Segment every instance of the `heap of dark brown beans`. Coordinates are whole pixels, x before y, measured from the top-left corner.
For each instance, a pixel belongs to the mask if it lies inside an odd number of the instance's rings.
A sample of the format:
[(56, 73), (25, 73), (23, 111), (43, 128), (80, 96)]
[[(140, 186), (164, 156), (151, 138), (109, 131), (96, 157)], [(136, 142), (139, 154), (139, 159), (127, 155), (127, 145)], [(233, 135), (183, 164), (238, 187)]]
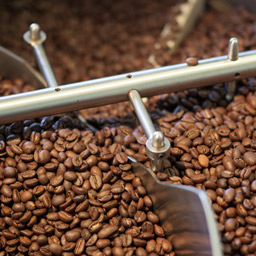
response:
[[(206, 191), (212, 204), (221, 234), (225, 255), (256, 255), (256, 203), (255, 199), (256, 185), (255, 169), (256, 165), (256, 141), (255, 124), (256, 108), (255, 77), (238, 82), (235, 99), (229, 104), (224, 101), (225, 92), (223, 84), (201, 89), (195, 89), (168, 95), (162, 96), (158, 102), (163, 108), (171, 112), (158, 120), (159, 125), (171, 142), (171, 165), (169, 172), (174, 173), (179, 171), (181, 173), (168, 178), (166, 173), (158, 173), (159, 178), (173, 184), (181, 184), (193, 186)], [(255, 49), (255, 28), (256, 16), (242, 9), (231, 9), (220, 13), (213, 10), (206, 13), (202, 20), (174, 56), (174, 61), (185, 60), (189, 55), (204, 58), (226, 54), (227, 50), (226, 46), (229, 37), (235, 37), (239, 39), (241, 51)], [(198, 45), (198, 38), (202, 39), (202, 44)], [(225, 22), (228, 15), (230, 17), (229, 21)]]
[(214, 210), (219, 229), (222, 234), (222, 240), (224, 244), (224, 250), (226, 255), (253, 255), (256, 251), (256, 214), (255, 210), (256, 204), (256, 179), (255, 175), (256, 163), (256, 132), (255, 134), (256, 97), (255, 93), (250, 92), (246, 96), (240, 95), (235, 96), (234, 101), (226, 107), (228, 108), (220, 107), (198, 111), (195, 113), (190, 112), (184, 113), (177, 113), (183, 116), (178, 118), (177, 114), (169, 114), (159, 119), (159, 123), (167, 138), (169, 138), (172, 144), (171, 153), (172, 170), (177, 171), (181, 171), (180, 175), (167, 178), (167, 174), (158, 173), (158, 177), (163, 180), (169, 179), (168, 183), (189, 185), (206, 190)]
[[(8, 250), (15, 248), (14, 255), (21, 249), (20, 255), (26, 255), (29, 247), (42, 253), (31, 252), (31, 255), (48, 255), (52, 253), (66, 255), (75, 255), (84, 246), (86, 255), (93, 253), (98, 248), (107, 255), (111, 250), (114, 255), (148, 255), (174, 254), (171, 243), (164, 239), (161, 227), (152, 211), (151, 200), (145, 195), (145, 190), (127, 162), (127, 156), (132, 156), (149, 167), (150, 163), (145, 155), (145, 144), (146, 138), (141, 127), (134, 127), (135, 118), (131, 111), (129, 104), (118, 104), (116, 108), (112, 106), (85, 111), (91, 122), (100, 130), (94, 134), (73, 118), (69, 116), (49, 117), (1, 126), (1, 183), (0, 199), (2, 204), (1, 219), (1, 246)], [(225, 92), (222, 84), (207, 88), (190, 90), (149, 99), (147, 106), (151, 110), (153, 119), (158, 119), (158, 125), (172, 144), (171, 155), (165, 165), (165, 172), (157, 174), (160, 179), (169, 183), (189, 185), (206, 190), (215, 212), (226, 255), (254, 255), (256, 251), (256, 223), (255, 202), (256, 180), (255, 174), (256, 158), (255, 154), (256, 148), (255, 120), (256, 110), (255, 79), (240, 81), (235, 99), (229, 105), (224, 99)], [(207, 12), (198, 26), (173, 58), (176, 63), (183, 61), (190, 56), (202, 58), (226, 54), (229, 37), (235, 36), (240, 39), (240, 51), (255, 48), (254, 42), (256, 17), (243, 10), (233, 10), (220, 13), (212, 10)], [(165, 49), (162, 49), (163, 63), (158, 59), (162, 65), (172, 63)], [(99, 248), (99, 242), (103, 240), (107, 249)], [(106, 208), (106, 203), (114, 201), (117, 203)], [(101, 197), (112, 195), (105, 203)], [(84, 62), (92, 64), (96, 59), (92, 58)], [(12, 177), (6, 177), (6, 167), (8, 171)], [(102, 70), (103, 76), (107, 75), (109, 71)], [(81, 73), (72, 72), (75, 76), (80, 77)], [(64, 252), (66, 243), (70, 251)], [(47, 9), (46, 5), (41, 6), (42, 10)], [(203, 40), (198, 46), (198, 38)], [(70, 72), (64, 72), (67, 78)], [(88, 240), (95, 243), (87, 244)], [(90, 73), (89, 78), (95, 77)], [(128, 226), (126, 219), (130, 221)], [(104, 237), (107, 231), (108, 237)]]
[[(128, 162), (128, 155), (134, 156), (138, 161), (150, 164), (145, 154), (145, 137), (140, 135), (141, 130), (137, 132), (138, 138), (133, 135), (133, 129), (127, 126), (112, 129), (105, 127), (94, 134), (83, 126), (79, 121), (69, 116), (49, 116), (42, 118), (20, 122), (0, 126), (0, 255), (37, 255), (41, 256), (61, 255), (65, 256), (80, 255), (113, 255), (118, 256), (127, 255), (174, 255), (172, 243), (166, 239), (164, 230), (161, 226), (158, 216), (154, 213), (151, 199), (147, 195), (140, 179), (134, 175)], [(2, 95), (22, 92), (32, 88), (25, 84), (19, 78), (13, 81), (1, 80)]]
[[(165, 233), (159, 222), (159, 217), (153, 213), (151, 198), (147, 196), (140, 179), (133, 174), (126, 155), (132, 155), (142, 162), (148, 161), (145, 155), (145, 146), (132, 135), (133, 129), (124, 126), (119, 128), (106, 128), (93, 134), (90, 130), (79, 130), (70, 126), (75, 126), (70, 117), (47, 117), (36, 120), (30, 120), (0, 126), (0, 199), (1, 203), (0, 220), (0, 255), (62, 255), (66, 256), (79, 255), (172, 255), (172, 245), (165, 237)], [(56, 122), (63, 127), (70, 128), (56, 129)]]

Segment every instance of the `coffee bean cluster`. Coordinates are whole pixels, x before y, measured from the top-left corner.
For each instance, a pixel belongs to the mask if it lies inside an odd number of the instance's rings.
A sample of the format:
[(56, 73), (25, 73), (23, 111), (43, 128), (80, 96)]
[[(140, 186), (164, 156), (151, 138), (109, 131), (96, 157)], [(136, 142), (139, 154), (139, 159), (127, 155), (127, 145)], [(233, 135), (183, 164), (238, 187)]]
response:
[(0, 95), (3, 96), (25, 92), (31, 91), (35, 89), (32, 85), (24, 83), (25, 82), (21, 79), (17, 78), (12, 80), (13, 81), (7, 80), (1, 76), (0, 77)]
[(234, 99), (226, 108), (220, 107), (198, 111), (196, 113), (188, 112), (183, 112), (181, 119), (175, 114), (167, 115), (161, 119), (159, 119), (159, 123), (166, 136), (171, 142), (172, 146), (171, 151), (171, 161), (172, 165), (171, 169), (180, 171), (180, 175), (167, 178), (167, 174), (159, 173), (158, 177), (163, 180), (168, 179), (167, 183), (189, 185), (206, 191), (215, 213), (224, 246), (225, 255), (254, 255), (256, 251), (255, 241), (256, 235), (256, 215), (255, 211), (256, 203), (256, 178), (255, 174), (256, 166), (256, 135), (255, 131), (256, 117), (256, 93), (250, 92), (245, 96), (241, 95), (236, 95)]
[[(88, 255), (147, 255), (168, 255), (172, 250), (172, 245), (165, 237), (164, 230), (160, 225), (158, 216), (152, 212), (152, 202), (138, 177), (133, 174), (127, 156), (119, 143), (112, 144), (114, 139), (120, 135), (114, 135), (122, 132), (108, 129), (98, 132), (94, 135), (89, 131), (82, 132), (76, 129), (61, 129), (53, 131), (32, 132), (28, 140), (18, 136), (6, 140), (1, 140), (1, 165), (0, 169), (1, 183), (1, 216), (0, 220), (1, 226), (0, 246), (2, 250), (12, 255), (19, 252), (21, 256), (29, 252), (34, 256), (38, 252), (42, 255), (80, 255), (84, 253)], [(137, 153), (137, 158), (144, 161), (145, 155)], [(135, 139), (128, 133), (125, 137)]]
[[(141, 127), (137, 127), (129, 103), (84, 111), (85, 115), (100, 130), (93, 134), (74, 118), (65, 116), (53, 116), (0, 126), (0, 199), (1, 203), (0, 248), (10, 255), (112, 255), (174, 255), (171, 241), (166, 240), (158, 218), (153, 212), (152, 203), (140, 181), (132, 172), (126, 156), (132, 156), (145, 165), (151, 165), (145, 154), (146, 137)], [(222, 238), (225, 255), (254, 255), (256, 251), (256, 228), (255, 200), (256, 184), (255, 169), (256, 164), (255, 123), (256, 109), (255, 78), (239, 81), (235, 99), (229, 103), (225, 100), (224, 84), (219, 84), (212, 87), (183, 91), (149, 99), (146, 105), (150, 109), (153, 120), (159, 120), (156, 124), (171, 142), (171, 155), (165, 163), (164, 172), (157, 172), (158, 179), (173, 184), (182, 184), (192, 186), (205, 190), (212, 205)], [(242, 9), (220, 12), (213, 10), (208, 11), (198, 26), (173, 58), (174, 63), (184, 61), (188, 57), (203, 58), (226, 54), (228, 41), (232, 35), (240, 39), (240, 51), (255, 48), (254, 42), (255, 16)], [(143, 64), (137, 64), (126, 54), (125, 60), (118, 59), (119, 66), (114, 64), (114, 60), (108, 61), (107, 56), (116, 56), (112, 49), (118, 45), (106, 47), (107, 54), (99, 57), (102, 53), (89, 48), (96, 56), (90, 57), (84, 56), (78, 70), (70, 57), (77, 52), (82, 53), (85, 48), (73, 47), (78, 43), (67, 26), (64, 38), (70, 43), (69, 47), (59, 47), (68, 53), (66, 59), (62, 54), (56, 59), (56, 51), (49, 48), (50, 57), (61, 61), (55, 65), (61, 67), (62, 63), (69, 64), (69, 68), (60, 69), (55, 73), (65, 81), (79, 80), (123, 72), (145, 67), (143, 47), (138, 48), (141, 55), (136, 56)], [(18, 84), (24, 82), (14, 82), (13, 86), (6, 86), (1, 93), (6, 95), (28, 89)], [(157, 59), (161, 65), (172, 64), (164, 46), (160, 51), (163, 61)], [(98, 48), (108, 40), (103, 35), (95, 44)], [(40, 13), (48, 9), (49, 3), (45, 2), (40, 5)], [(68, 19), (73, 31), (79, 19)], [(127, 52), (133, 48), (124, 37)], [(101, 20), (111, 20), (110, 15), (104, 14)], [(8, 20), (7, 12), (2, 14), (1, 19)], [(28, 20), (29, 14), (22, 12), (22, 17)], [(82, 16), (80, 12), (70, 9), (78, 16)], [(88, 33), (93, 26), (89, 24), (86, 28)], [(151, 39), (146, 38), (150, 42), (147, 46), (150, 52)], [(61, 44), (57, 35), (54, 41)], [(135, 36), (131, 41), (139, 42)], [(85, 62), (88, 73), (84, 73)], [(198, 46), (198, 38), (203, 40)], [(112, 11), (113, 7), (104, 6)], [(115, 26), (110, 22), (111, 29)]]
[(117, 256), (126, 255), (173, 255), (172, 243), (166, 239), (164, 230), (161, 226), (159, 218), (153, 211), (152, 202), (140, 180), (132, 171), (127, 156), (132, 156), (148, 165), (150, 164), (145, 154), (145, 145), (146, 138), (142, 136), (141, 129), (133, 135), (133, 129), (125, 126), (111, 129), (107, 127), (93, 134), (90, 130), (79, 130), (77, 120), (67, 116), (59, 117), (50, 116), (39, 119), (23, 121), (0, 126), (0, 201), (1, 205), (0, 216), (0, 255), (41, 255), (45, 256), (58, 255), (70, 256), (75, 255), (113, 255)]

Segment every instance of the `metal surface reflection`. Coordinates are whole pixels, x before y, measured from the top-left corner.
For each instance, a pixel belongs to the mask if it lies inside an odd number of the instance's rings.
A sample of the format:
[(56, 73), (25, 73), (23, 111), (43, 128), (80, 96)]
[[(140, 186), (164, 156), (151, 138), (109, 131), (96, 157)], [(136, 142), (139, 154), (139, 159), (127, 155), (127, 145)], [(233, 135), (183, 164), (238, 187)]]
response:
[(28, 64), (25, 60), (8, 50), (3, 47), (0, 46), (0, 59), (1, 73), (4, 77), (13, 78), (21, 78), (25, 81), (29, 83), (38, 89), (45, 88), (46, 84), (44, 80), (41, 75)]
[(160, 182), (152, 170), (139, 163), (134, 158), (129, 158), (133, 167), (134, 173), (141, 178), (142, 182), (146, 189), (154, 204), (154, 212), (159, 215), (162, 225), (169, 240), (172, 240), (176, 255), (184, 256), (187, 255), (207, 256), (208, 255), (219, 256), (223, 255), (221, 247), (220, 237), (218, 232), (216, 223), (214, 219), (213, 213), (206, 194), (204, 191), (191, 187), (179, 185), (173, 185), (162, 182)]

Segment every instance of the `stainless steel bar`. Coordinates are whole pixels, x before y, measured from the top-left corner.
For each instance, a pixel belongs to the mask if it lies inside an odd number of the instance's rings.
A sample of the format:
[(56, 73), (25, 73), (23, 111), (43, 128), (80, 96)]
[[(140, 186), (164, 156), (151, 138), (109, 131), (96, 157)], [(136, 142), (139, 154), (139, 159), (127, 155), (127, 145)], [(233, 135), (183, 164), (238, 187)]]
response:
[(128, 94), (130, 100), (133, 106), (134, 110), (145, 133), (148, 139), (146, 143), (146, 153), (149, 158), (152, 159), (152, 165), (151, 167), (153, 171), (162, 171), (163, 167), (163, 160), (169, 156), (170, 148), (170, 144), (168, 140), (164, 138), (164, 134), (160, 131), (156, 131), (152, 121), (145, 107), (141, 97), (137, 90), (131, 90)]
[(252, 77), (256, 75), (256, 50), (239, 53), (239, 59), (235, 61), (230, 61), (226, 55), (208, 59), (200, 60), (198, 66), (189, 66), (185, 63), (181, 64), (120, 75), (65, 85), (55, 88), (48, 88), (26, 93), (2, 97), (0, 100), (0, 124), (6, 123), (53, 114), (61, 113), (124, 101), (128, 99), (128, 92), (134, 88), (140, 93), (142, 97), (147, 97), (155, 95), (198, 87), (210, 85), (217, 83), (226, 82), (248, 77)]
[[(39, 65), (41, 72), (42, 72), (45, 79), (48, 87), (51, 88), (55, 88), (59, 86), (55, 76), (52, 70), (52, 68), (48, 60), (46, 53), (42, 44), (40, 43), (38, 44), (34, 44), (33, 47), (34, 53), (36, 57), (38, 65)], [(91, 126), (87, 123), (85, 119), (79, 111), (74, 113), (76, 114), (76, 115), (81, 122), (86, 124), (90, 129), (95, 130), (95, 128)]]
[(130, 100), (134, 108), (134, 110), (144, 131), (147, 137), (147, 138), (151, 138), (156, 130), (155, 129), (151, 119), (139, 94), (138, 91), (134, 90), (131, 90), (128, 94)]
[[(239, 43), (237, 38), (231, 38), (229, 42), (228, 51), (228, 57), (230, 61), (237, 61), (239, 54)], [(232, 81), (225, 84), (226, 93), (225, 97), (227, 101), (231, 101), (233, 98), (235, 94), (236, 88), (236, 81)]]
[[(45, 51), (43, 45), (46, 39), (46, 33), (42, 31), (41, 30), (39, 24), (33, 22), (30, 26), (29, 31), (25, 32), (23, 36), (25, 41), (30, 44), (33, 48), (36, 59), (41, 71), (42, 72), (47, 83), (47, 87), (51, 88), (55, 88), (59, 86), (47, 56)], [(91, 130), (95, 130), (94, 126), (89, 125), (85, 119), (79, 111), (75, 112), (75, 113), (77, 117), (81, 122), (86, 124)]]
[(41, 71), (42, 72), (47, 84), (47, 86), (53, 88), (58, 86), (58, 84), (55, 76), (52, 70), (52, 68), (49, 62), (43, 46), (43, 42), (44, 43), (46, 39), (46, 35), (42, 30), (41, 32), (40, 26), (36, 23), (32, 23), (29, 28), (29, 31), (25, 32), (23, 36), (24, 40), (33, 47), (34, 52), (36, 59)]
[(58, 87), (58, 84), (55, 75), (53, 74), (51, 66), (49, 62), (42, 44), (35, 44), (33, 46), (35, 57), (36, 55), (37, 62), (49, 88), (53, 88)]

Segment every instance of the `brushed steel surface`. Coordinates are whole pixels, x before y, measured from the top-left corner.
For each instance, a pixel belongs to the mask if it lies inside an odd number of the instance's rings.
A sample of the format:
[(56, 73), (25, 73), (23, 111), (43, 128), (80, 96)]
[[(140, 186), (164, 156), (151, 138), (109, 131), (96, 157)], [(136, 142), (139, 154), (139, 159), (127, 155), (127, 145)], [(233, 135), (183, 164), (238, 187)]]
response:
[(147, 137), (147, 138), (151, 138), (156, 130), (145, 106), (138, 91), (134, 90), (132, 90), (128, 92), (128, 95), (131, 103), (142, 127)]
[(58, 84), (55, 76), (52, 70), (51, 66), (49, 62), (42, 44), (37, 44), (33, 46), (35, 56), (37, 60), (37, 62), (44, 77), (49, 88), (53, 88), (58, 87)]
[(149, 115), (140, 95), (137, 90), (131, 90), (128, 94), (130, 100), (141, 125), (147, 137), (146, 148), (146, 153), (149, 158), (152, 159), (152, 163), (151, 167), (153, 171), (162, 171), (163, 167), (163, 160), (169, 156), (170, 152), (170, 142), (166, 139), (161, 131), (156, 131), (152, 121)]
[(152, 171), (136, 161), (134, 158), (129, 157), (135, 174), (141, 178), (142, 182), (153, 202), (154, 206), (154, 212), (158, 214), (167, 237), (172, 240), (173, 245), (177, 256), (222, 256), (223, 254), (221, 247), (220, 237), (211, 207), (206, 194), (204, 191), (188, 186), (176, 185), (168, 184), (160, 181)]
[(58, 85), (57, 81), (50, 64), (49, 62), (43, 46), (42, 44), (46, 41), (46, 33), (42, 31), (41, 30), (39, 24), (35, 23), (31, 23), (29, 31), (25, 32), (23, 36), (24, 40), (33, 47), (35, 57), (42, 73), (46, 81), (48, 87), (54, 88), (58, 86)]
[(0, 47), (0, 59), (1, 75), (9, 79), (16, 78), (22, 78), (25, 82), (29, 83), (33, 86), (38, 89), (41, 88), (45, 88), (46, 86), (45, 82), (41, 75), (36, 71), (23, 59), (12, 52), (1, 46)]
[[(231, 38), (229, 42), (228, 51), (228, 57), (230, 61), (235, 61), (238, 59), (239, 53), (239, 43), (237, 38)], [(225, 84), (225, 86), (226, 93), (225, 97), (227, 101), (231, 101), (233, 98), (235, 94), (236, 88), (236, 81), (232, 81)]]

